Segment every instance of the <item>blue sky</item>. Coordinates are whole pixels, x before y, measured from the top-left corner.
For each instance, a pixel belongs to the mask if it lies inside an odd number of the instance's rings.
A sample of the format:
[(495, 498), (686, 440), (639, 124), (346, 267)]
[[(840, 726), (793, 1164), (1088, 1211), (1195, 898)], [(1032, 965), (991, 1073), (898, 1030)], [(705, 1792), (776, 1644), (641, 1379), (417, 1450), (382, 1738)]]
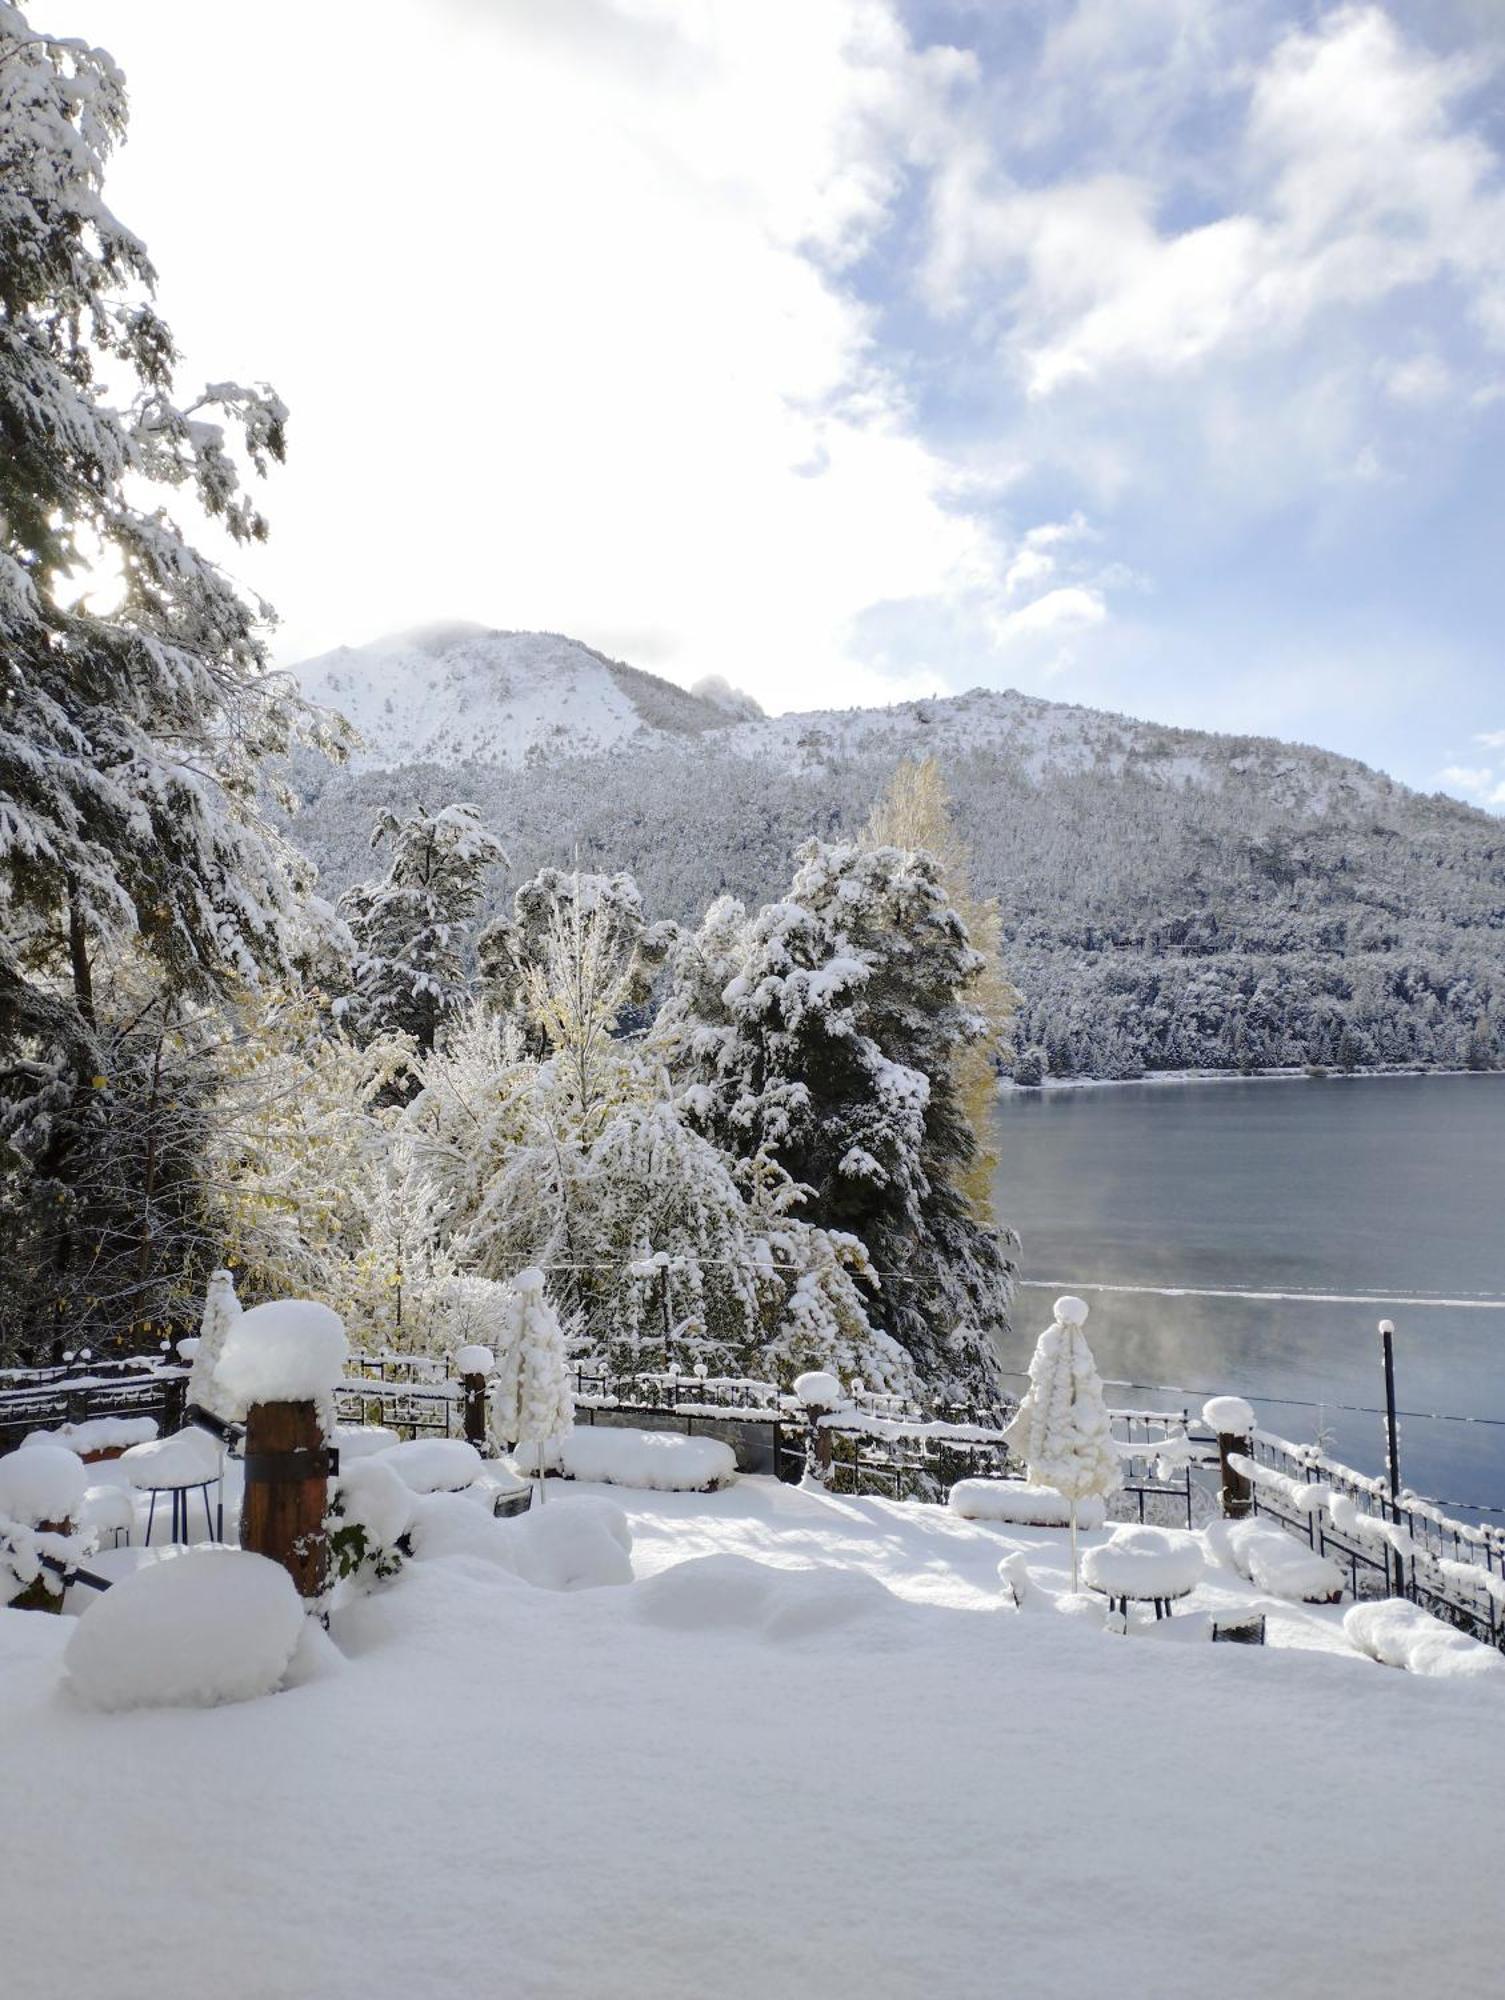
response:
[(1359, 755), (1414, 784), (1505, 808), (1505, 560), (1505, 10), (1493, 0), (1337, 6), (1228, 0), (804, 0), (716, 7), (689, 0), (332, 0), (315, 11), (272, 0), (257, 19), (180, 0), (75, 0), (62, 28), (107, 43), (130, 75), (136, 125), (108, 192), (153, 249), (190, 370), (270, 377), (293, 407), (291, 462), (267, 497), (275, 538), (249, 577), (283, 612), (282, 658), (447, 616), (564, 630), (683, 682), (718, 671), (780, 709), (1005, 684), (1172, 722), (1294, 737)]

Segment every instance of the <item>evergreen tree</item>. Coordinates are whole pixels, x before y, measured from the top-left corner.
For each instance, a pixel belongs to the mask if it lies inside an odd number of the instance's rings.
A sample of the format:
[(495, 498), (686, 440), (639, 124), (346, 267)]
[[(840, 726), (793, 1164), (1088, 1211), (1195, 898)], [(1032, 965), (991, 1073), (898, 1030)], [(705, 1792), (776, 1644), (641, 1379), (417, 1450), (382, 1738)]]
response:
[(574, 1428), (574, 1407), (571, 1371), (563, 1332), (557, 1314), (547, 1298), (543, 1272), (531, 1267), (520, 1271), (511, 1283), (510, 1309), (491, 1390), (492, 1427), (497, 1437), (532, 1458), (541, 1482), (548, 1446)]
[[(96, 1092), (112, 1081), (110, 1044), (133, 1027), (129, 1012), (106, 1019), (102, 991), (120, 967), (167, 1013), (283, 961), (285, 929), (306, 874), (255, 813), (258, 768), (306, 719), (285, 677), (268, 674), (259, 607), (197, 550), (161, 502), (177, 493), (241, 542), (261, 539), (265, 522), (242, 490), (232, 430), (257, 474), (284, 455), (285, 409), (270, 391), (221, 382), (187, 405), (176, 400), (173, 337), (151, 301), (156, 278), (145, 248), (102, 201), (105, 161), (126, 128), (124, 80), (107, 55), (37, 32), (8, 4), (0, 8), (0, 644), (0, 1197), (6, 1234), (23, 1236), (42, 1287), (35, 1324), (59, 1346), (103, 1291), (84, 1189), (97, 1172), (106, 1129)], [(98, 609), (86, 593), (91, 571), (118, 577), (118, 605)]]
[(354, 944), (354, 989), (334, 1004), (337, 1016), (363, 1044), (392, 1033), (408, 1034), (421, 1053), (434, 1048), (442, 1022), (467, 998), (468, 945), (490, 870), (507, 859), (498, 839), (484, 827), (475, 806), (456, 803), (431, 814), (421, 805), (405, 820), (384, 809), (370, 840), (373, 848), (390, 839), (390, 863), (382, 878), (349, 889), (339, 903)]
[(600, 997), (610, 990), (613, 1009), (604, 1019), (608, 1035), (643, 1025), (647, 1003), (677, 929), (671, 924), (649, 925), (637, 885), (629, 874), (604, 875), (546, 868), (516, 890), (512, 917), (498, 916), (480, 933), (478, 952), (483, 987), (490, 1004), (521, 1022), (525, 1046), (533, 1055), (544, 1056), (559, 1041), (546, 1018), (548, 997), (561, 994), (560, 955), (573, 952), (580, 960), (572, 977), (577, 989), (589, 985), (591, 1010), (601, 1014)]
[(965, 996), (981, 965), (927, 855), (814, 841), (802, 848), (789, 896), (746, 920), (733, 904), (713, 905), (699, 936), (677, 952), (673, 991), (660, 1019), (659, 1043), (682, 1088), (682, 1105), (727, 1151), (750, 1157), (762, 1150), (808, 1194), (807, 1221), (861, 1240), (883, 1287), (873, 1316), (902, 1345), (933, 1397), (997, 1399), (996, 1339), (1006, 1328), (1012, 1276), (1009, 1240), (977, 1220), (961, 1183), (977, 1152), (954, 1082), (956, 1054), (983, 1031)]

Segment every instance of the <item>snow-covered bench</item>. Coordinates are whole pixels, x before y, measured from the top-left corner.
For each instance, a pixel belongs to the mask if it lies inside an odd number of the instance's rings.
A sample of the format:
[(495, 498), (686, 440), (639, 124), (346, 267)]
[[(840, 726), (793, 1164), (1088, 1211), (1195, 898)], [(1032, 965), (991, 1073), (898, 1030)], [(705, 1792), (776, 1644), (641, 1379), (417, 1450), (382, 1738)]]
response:
[(1127, 1618), (1130, 1603), (1151, 1603), (1157, 1620), (1171, 1615), (1171, 1603), (1193, 1591), (1206, 1568), (1203, 1552), (1195, 1536), (1136, 1524), (1117, 1528), (1106, 1542), (1088, 1550), (1082, 1560), (1083, 1576), (1089, 1587), (1108, 1597), (1110, 1610)]
[(1343, 1615), (1344, 1634), (1357, 1649), (1382, 1664), (1425, 1675), (1444, 1676), (1505, 1676), (1505, 1654), (1455, 1628), (1410, 1602), (1393, 1598), (1356, 1604)]
[(388, 1466), (412, 1491), (420, 1494), (464, 1491), (479, 1477), (483, 1469), (483, 1460), (475, 1447), (462, 1439), (428, 1438), (401, 1442), (387, 1447), (371, 1455), (371, 1462)]
[(1260, 1589), (1290, 1602), (1337, 1603), (1342, 1596), (1345, 1579), (1335, 1563), (1282, 1530), (1255, 1519), (1210, 1522), (1201, 1534), (1210, 1554)]
[[(1053, 1488), (1013, 1480), (980, 1478), (961, 1479), (951, 1489), (948, 1506), (963, 1519), (1030, 1527), (1065, 1528), (1070, 1524), (1070, 1502)], [(1104, 1501), (1098, 1496), (1090, 1496), (1077, 1502), (1078, 1528), (1088, 1530), (1101, 1528), (1106, 1518)]]

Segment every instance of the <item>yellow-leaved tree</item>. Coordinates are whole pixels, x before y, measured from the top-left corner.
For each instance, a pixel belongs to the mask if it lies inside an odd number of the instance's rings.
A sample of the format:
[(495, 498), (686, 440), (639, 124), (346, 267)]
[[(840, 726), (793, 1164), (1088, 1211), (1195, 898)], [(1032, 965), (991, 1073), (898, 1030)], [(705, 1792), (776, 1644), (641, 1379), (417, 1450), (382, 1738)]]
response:
[(986, 962), (965, 996), (984, 1024), (985, 1032), (957, 1055), (954, 1081), (976, 1143), (976, 1158), (961, 1182), (978, 1220), (993, 1222), (991, 1194), (996, 1155), (991, 1143), (999, 1057), (1008, 1052), (1009, 1026), (1019, 998), (1003, 967), (1001, 917), (996, 899), (979, 899), (970, 880), (970, 851), (956, 828), (951, 802), (937, 759), (932, 756), (922, 760), (906, 759), (898, 765), (888, 788), (871, 813), (862, 838), (870, 845), (928, 852), (941, 866), (944, 888), (967, 929), (972, 946)]

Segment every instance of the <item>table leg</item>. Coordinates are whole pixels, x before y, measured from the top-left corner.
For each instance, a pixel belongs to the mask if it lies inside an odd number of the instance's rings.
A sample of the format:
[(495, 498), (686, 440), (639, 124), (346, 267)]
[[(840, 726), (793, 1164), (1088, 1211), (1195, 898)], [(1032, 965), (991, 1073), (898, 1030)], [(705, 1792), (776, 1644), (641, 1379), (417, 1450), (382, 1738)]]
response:
[(157, 1490), (153, 1488), (151, 1492), (148, 1524), (145, 1541), (147, 1546), (150, 1546), (156, 1504), (157, 1504)]

